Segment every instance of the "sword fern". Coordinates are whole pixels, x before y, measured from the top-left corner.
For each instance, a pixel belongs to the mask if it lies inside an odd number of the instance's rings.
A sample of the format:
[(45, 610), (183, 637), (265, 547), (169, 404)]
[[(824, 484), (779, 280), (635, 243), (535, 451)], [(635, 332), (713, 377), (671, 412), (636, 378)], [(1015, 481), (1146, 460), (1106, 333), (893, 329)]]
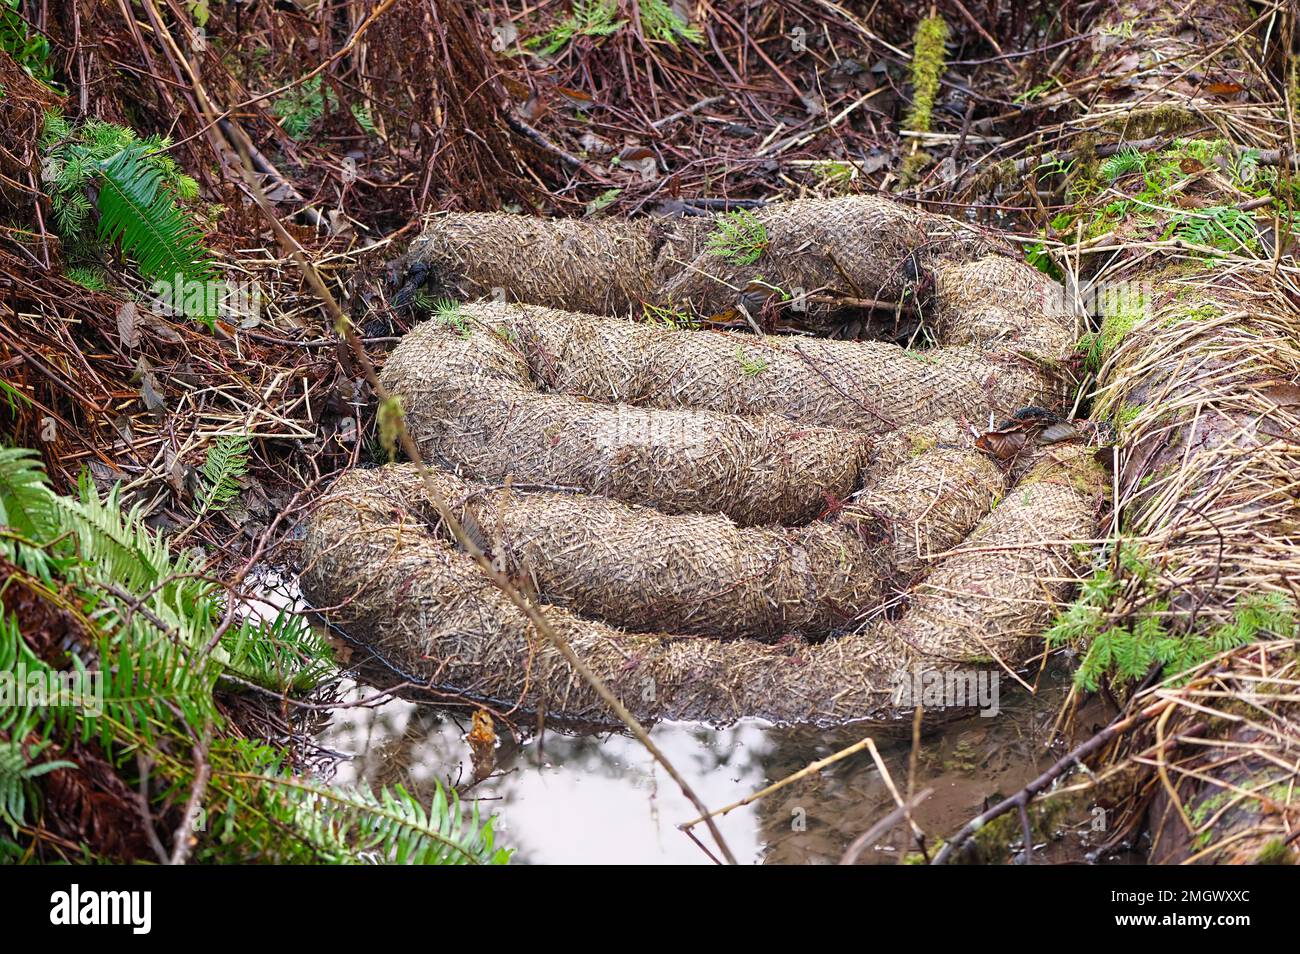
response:
[(208, 451), (200, 471), (206, 484), (201, 502), (203, 511), (221, 509), (240, 493), (239, 480), (247, 473), (250, 438), (246, 435), (220, 435)]
[[(90, 258), (105, 248), (116, 249), (135, 262), (142, 277), (149, 282), (207, 283), (216, 277), (213, 261), (193, 216), (181, 206), (197, 197), (198, 183), (183, 173), (168, 153), (172, 143), (164, 137), (138, 138), (132, 129), (92, 119), (75, 127), (56, 112), (47, 113), (42, 141), (43, 177), (57, 228), (73, 257)], [(207, 313), (207, 295), (174, 295), (176, 308), (210, 325), (217, 315)]]
[[(371, 790), (339, 787), (297, 773), (287, 743), (250, 740), (229, 723), (222, 693), (247, 691), (250, 683), (281, 695), (302, 694), (333, 678), (335, 670), (328, 645), (301, 617), (286, 611), (271, 622), (248, 620), (220, 630), (231, 598), (187, 556), (173, 554), (164, 537), (146, 525), (141, 507), (123, 508), (119, 487), (102, 496), (84, 479), (74, 497), (54, 494), (32, 452), (0, 447), (0, 592), (12, 586), (77, 625), (60, 644), (58, 669), (28, 643), (47, 634), (22, 630), (20, 611), (0, 606), (0, 674), (15, 676), (20, 669), (49, 684), (73, 674), (98, 689), (93, 705), (32, 703), (0, 706), (0, 859), (68, 860), (54, 840), (30, 835), (45, 824), (30, 817), (41, 812), (44, 777), (60, 770), (78, 772), (79, 752), (108, 759), (125, 792), (147, 791), (153, 817), (164, 817), (188, 797), (198, 769), (190, 755), (194, 740), (210, 725), (215, 735), (208, 755), (207, 820), (192, 856), (199, 861), (456, 864), (505, 862), (509, 853), (496, 845), (491, 824), (439, 787), (427, 805), (400, 788)], [(238, 446), (228, 440), (222, 465), (211, 473), (229, 476)]]

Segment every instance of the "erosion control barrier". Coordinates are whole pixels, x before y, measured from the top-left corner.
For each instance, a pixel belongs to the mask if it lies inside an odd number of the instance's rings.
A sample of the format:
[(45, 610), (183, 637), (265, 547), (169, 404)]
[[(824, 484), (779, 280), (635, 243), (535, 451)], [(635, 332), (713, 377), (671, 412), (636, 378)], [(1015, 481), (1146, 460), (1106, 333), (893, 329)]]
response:
[[(847, 314), (875, 307), (892, 307), (920, 314), (951, 344), (1001, 339), (1004, 346), (1065, 358), (1071, 341), (1058, 337), (1062, 314), (1058, 285), (1022, 261), (1006, 241), (948, 217), (925, 213), (873, 195), (770, 203), (754, 211), (699, 218), (579, 221), (496, 213), (450, 213), (433, 216), (392, 270), (400, 305), (418, 290), (435, 299), (519, 302), (604, 315), (640, 314), (645, 306), (718, 320), (738, 320), (770, 308), (792, 323), (825, 329)], [(1055, 313), (1047, 328), (1029, 320), (1047, 309)]]
[[(429, 227), (402, 266), (473, 295), (514, 267), (532, 283), (513, 286), (533, 304), (493, 301), (442, 305), (397, 346), (381, 372), (445, 499), (483, 551), (540, 603), (550, 623), (638, 717), (728, 722), (747, 715), (781, 721), (891, 720), (912, 711), (898, 684), (913, 673), (1006, 673), (1036, 651), (1035, 637), (1077, 578), (1078, 541), (1089, 539), (1108, 480), (1085, 443), (1029, 444), (1015, 460), (995, 460), (974, 446), (974, 435), (1026, 405), (1058, 406), (1073, 336), (1042, 276), (965, 226), (878, 200), (799, 201), (762, 210), (767, 275), (825, 290), (833, 274), (849, 276), (832, 294), (880, 295), (929, 283), (924, 346), (694, 330), (562, 310), (578, 305), (621, 311), (653, 286), (706, 303), (717, 280), (700, 285), (671, 267), (708, 239), (701, 224), (548, 223), (503, 216), (445, 217)], [(379, 681), (412, 683), (576, 721), (610, 722), (602, 701), (448, 536), (412, 464), (345, 473), (315, 510), (304, 548), (303, 590), (330, 620), (377, 653)], [(726, 286), (742, 266), (704, 250), (698, 264)]]
[[(1079, 558), (1073, 543), (1092, 534), (1105, 477), (1088, 446), (1062, 445), (1042, 451), (1016, 486), (910, 592), (903, 617), (816, 642), (790, 636), (775, 643), (749, 638), (720, 639), (669, 632), (633, 632), (574, 611), (614, 605), (621, 585), (617, 569), (558, 546), (535, 579), (548, 621), (639, 719), (692, 719), (723, 723), (750, 716), (790, 723), (908, 718), (913, 706), (897, 689), (912, 673), (1002, 672), (1001, 667), (1020, 665), (1038, 647), (1037, 636), (1073, 583)], [(409, 680), (583, 722), (609, 723), (612, 717), (596, 694), (532, 628), (527, 620), (435, 524), (409, 467), (350, 472), (326, 496), (309, 530), (304, 553), (303, 591), (331, 620), (375, 650), (386, 664), (387, 681)], [(763, 625), (782, 612), (774, 592), (705, 593), (697, 580), (680, 589), (660, 580), (678, 603), (653, 606), (659, 620), (690, 621), (691, 610), (717, 598)], [(878, 598), (871, 574), (888, 557), (882, 552), (840, 568), (823, 568), (838, 596), (854, 596), (839, 572), (863, 582), (867, 606)], [(569, 508), (567, 533), (600, 533), (599, 517), (639, 515), (590, 497), (588, 507)], [(623, 558), (648, 577), (666, 549), (649, 536), (625, 540)], [(940, 545), (961, 534), (949, 504), (943, 526), (920, 519), (918, 533)], [(519, 521), (558, 506), (553, 493), (519, 493)], [(676, 535), (718, 528), (677, 517)], [(512, 569), (525, 563), (518, 541), (503, 546)], [(464, 507), (464, 490), (442, 474), (440, 484)], [(725, 567), (706, 584), (724, 582)], [(601, 581), (614, 588), (601, 595)]]
[[(416, 327), (391, 354), (381, 377), (386, 388), (402, 397), (408, 426), (428, 460), (459, 468), (475, 479), (570, 487), (674, 513), (719, 512), (744, 525), (804, 523), (859, 487), (879, 437), (902, 428), (952, 417), (980, 427), (1027, 404), (1054, 404), (1059, 386), (1050, 357), (1002, 348), (1001, 340), (911, 352), (897, 345), (668, 329), (523, 305), (474, 303)], [(1038, 311), (1036, 335), (1056, 344), (1067, 335)]]
[[(654, 509), (587, 494), (527, 491), (469, 483), (440, 470), (435, 476), (440, 491), (483, 548), (548, 601), (630, 630), (773, 640), (791, 634), (820, 638), (850, 623), (860, 610), (880, 602), (895, 579), (911, 579), (925, 555), (958, 545), (1004, 490), (1003, 471), (973, 448), (935, 445), (905, 463), (860, 499), (845, 504), (834, 515), (799, 527), (740, 527), (720, 514), (665, 514)], [(438, 523), (413, 464), (355, 473), (340, 483), (338, 492), (350, 497), (378, 494), (404, 502), (427, 528)]]

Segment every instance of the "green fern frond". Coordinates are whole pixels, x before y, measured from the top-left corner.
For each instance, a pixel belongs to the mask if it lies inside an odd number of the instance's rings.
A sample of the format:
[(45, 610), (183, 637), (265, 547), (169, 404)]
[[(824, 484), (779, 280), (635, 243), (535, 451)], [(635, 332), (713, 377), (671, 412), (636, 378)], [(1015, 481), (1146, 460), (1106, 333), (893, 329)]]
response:
[(350, 111), (360, 128), (368, 135), (372, 136), (377, 134), (378, 130), (371, 111), (366, 104), (360, 102), (351, 104)]
[[(44, 775), (71, 763), (42, 761), (51, 745), (94, 739), (130, 785), (137, 752), (149, 759), (154, 786), (150, 804), (160, 813), (174, 810), (192, 789), (195, 767), (187, 754), (200, 727), (215, 727), (207, 805), (211, 822), (195, 850), (195, 860), (346, 863), (371, 862), (446, 864), (505, 862), (509, 853), (496, 846), (491, 826), (440, 789), (426, 805), (403, 790), (355, 791), (304, 779), (290, 768), (287, 748), (230, 736), (215, 695), (224, 671), (286, 693), (309, 690), (333, 673), (327, 643), (300, 618), (286, 611), (269, 623), (247, 623), (226, 634), (212, 653), (220, 607), (218, 593), (188, 558), (173, 556), (161, 536), (147, 526), (139, 506), (123, 512), (118, 487), (101, 497), (85, 478), (75, 499), (53, 495), (30, 452), (0, 448), (0, 499), (8, 523), (21, 522), (54, 556), (42, 567), (48, 586), (29, 580), (33, 592), (61, 601), (71, 599), (92, 643), (71, 645), (69, 667), (86, 681), (92, 668), (103, 691), (97, 706), (0, 706), (0, 858), (16, 861), (39, 856), (44, 849), (20, 834)], [(0, 671), (62, 676), (31, 652), (16, 622), (0, 613)], [(12, 559), (17, 542), (0, 535), (0, 553)]]
[(315, 75), (272, 102), (272, 113), (281, 120), (281, 126), (288, 135), (296, 141), (304, 140), (324, 114), (327, 106), (332, 110), (337, 108), (337, 96), (331, 88), (322, 86), (322, 76)]
[(1171, 232), (1179, 239), (1188, 243), (1228, 252), (1258, 250), (1259, 240), (1253, 216), (1232, 206), (1214, 206), (1191, 212), (1181, 213), (1171, 221)]
[(510, 852), (497, 847), (491, 821), (482, 822), (476, 804), (466, 812), (455, 795), (436, 783), (433, 798), (427, 806), (399, 785), (376, 792), (321, 784), (295, 775), (284, 767), (282, 755), (267, 746), (245, 743), (233, 746), (231, 769), (214, 766), (213, 785), (219, 788), (231, 781), (256, 793), (259, 809), (271, 818), (287, 824), (300, 839), (300, 856), (293, 860), (312, 860), (340, 864), (363, 862), (418, 865), (505, 864)]
[(10, 527), (23, 536), (38, 542), (49, 539), (54, 523), (52, 496), (48, 489), (48, 479), (36, 453), (26, 448), (14, 448), (0, 445), (0, 524)]
[[(176, 202), (193, 200), (199, 192), (196, 181), (184, 173), (168, 153), (172, 141), (155, 135), (141, 139), (127, 127), (94, 119), (74, 127), (57, 111), (46, 112), (40, 145), (43, 155), (43, 179), (58, 231), (74, 258), (93, 259), (103, 254), (94, 245), (115, 245), (135, 260), (143, 277), (149, 281), (174, 281), (179, 275), (185, 282), (206, 282), (213, 279), (213, 262), (194, 220)], [(216, 316), (202, 311), (210, 295), (179, 296), (189, 315), (210, 325)], [(98, 230), (92, 235), (90, 224), (93, 213), (98, 212)], [(97, 193), (97, 204), (91, 204), (90, 193)]]
[[(144, 146), (130, 146), (100, 164), (101, 182), (98, 205), (100, 215), (98, 235), (102, 242), (119, 245), (123, 252), (133, 257), (146, 280), (170, 280), (180, 275), (188, 282), (206, 282), (213, 278), (211, 259), (193, 222), (181, 210), (164, 184), (164, 171), (146, 159)], [(216, 316), (193, 315), (198, 318), (211, 318)]]
[(63, 570), (63, 578), (81, 594), (85, 618), (100, 634), (94, 645), (80, 649), (103, 677), (103, 700), (99, 711), (62, 712), (59, 717), (72, 721), (83, 738), (97, 737), (105, 750), (113, 750), (122, 733), (150, 741), (180, 716), (193, 726), (219, 718), (211, 692), (227, 654), (221, 647), (207, 652), (218, 611), (214, 589), (187, 558), (173, 557), (164, 538), (145, 524), (141, 506), (123, 512), (117, 487), (101, 498), (87, 479), (83, 479), (78, 498), (51, 495), (59, 521), (60, 551), (77, 559)]
[(204, 479), (204, 489), (201, 504), (203, 510), (220, 510), (240, 493), (239, 479), (247, 474), (250, 445), (250, 438), (246, 435), (220, 435), (210, 447), (200, 468), (200, 473)]
[(65, 538), (60, 548), (73, 555), (104, 578), (117, 581), (124, 590), (148, 590), (172, 569), (172, 560), (165, 539), (143, 526), (144, 510), (139, 504), (124, 513), (116, 487), (101, 499), (89, 480), (83, 477), (77, 498), (50, 494), (58, 526), (58, 534)]
[(36, 762), (36, 758), (52, 744), (47, 741), (30, 743), (25, 740), (26, 732), (19, 728), (8, 741), (0, 741), (0, 822), (6, 823), (14, 834), (26, 821), (26, 809), (31, 785), (35, 779), (58, 769), (76, 767), (73, 763), (66, 761)]
[(227, 668), (253, 683), (277, 692), (305, 692), (318, 687), (335, 672), (332, 647), (324, 637), (315, 631), (303, 615), (282, 610), (270, 621), (246, 619), (228, 633), (223, 642), (228, 655)]
[(1126, 175), (1144, 171), (1146, 167), (1146, 156), (1136, 148), (1128, 147), (1104, 160), (1098, 168), (1098, 173), (1110, 183)]

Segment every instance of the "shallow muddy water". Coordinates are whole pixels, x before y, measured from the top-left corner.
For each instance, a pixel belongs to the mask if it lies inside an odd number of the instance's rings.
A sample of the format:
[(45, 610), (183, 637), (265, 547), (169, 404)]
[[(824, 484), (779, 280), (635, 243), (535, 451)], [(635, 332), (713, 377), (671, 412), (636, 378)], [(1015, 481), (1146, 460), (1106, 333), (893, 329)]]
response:
[[(376, 707), (340, 708), (315, 741), (339, 756), (332, 777), (343, 783), (401, 784), (428, 801), (435, 781), (461, 789), (496, 819), (501, 843), (515, 849), (515, 863), (712, 863), (711, 857), (677, 826), (699, 814), (637, 741), (623, 734), (565, 735), (551, 729), (516, 742), (502, 726), (492, 773), (474, 786), (467, 711), (452, 713), (394, 698)], [(997, 716), (975, 715), (923, 735), (917, 756), (914, 790), (934, 789), (912, 814), (930, 844), (953, 833), (990, 804), (1019, 789), (1065, 754), (1065, 742), (1049, 743), (1070, 683), (1066, 665), (1054, 659), (1038, 677), (1036, 694), (1002, 680)], [(851, 842), (894, 809), (896, 802), (869, 752), (863, 750), (719, 818), (717, 824), (738, 862), (804, 865), (838, 863)], [(906, 792), (912, 743), (861, 727), (777, 727), (751, 720), (725, 729), (685, 723), (661, 723), (650, 730), (654, 740), (710, 809), (721, 809), (872, 735), (896, 788)], [(1105, 839), (1104, 821), (1086, 810), (1062, 826), (1050, 842), (1035, 845), (1035, 862), (1124, 862), (1125, 855), (1095, 856), (1094, 842)], [(293, 576), (263, 566), (249, 578), (261, 598), (247, 609), (268, 619), (282, 608), (304, 611)], [(860, 854), (860, 863), (892, 864), (900, 861), (901, 826)], [(1074, 716), (1076, 742), (1101, 727), (1108, 715), (1094, 704)], [(343, 694), (343, 703), (376, 697), (372, 687), (354, 684)], [(712, 846), (705, 825), (694, 830), (702, 843)]]
[[(469, 791), (485, 812), (497, 814), (502, 841), (516, 849), (516, 863), (711, 863), (709, 856), (676, 826), (698, 814), (637, 741), (620, 734), (574, 737), (548, 730), (541, 739), (502, 740), (493, 773)], [(930, 839), (950, 835), (991, 802), (1018, 789), (1061, 756), (1062, 746), (1046, 747), (1066, 689), (1066, 673), (1054, 667), (1042, 676), (1038, 694), (1003, 690), (1002, 710), (995, 718), (972, 717), (921, 739), (915, 784), (917, 792), (929, 786), (935, 791), (913, 814)], [(737, 860), (753, 863), (837, 863), (850, 843), (896, 805), (868, 751), (862, 751), (718, 819), (719, 826)], [(775, 727), (756, 721), (722, 729), (679, 723), (660, 724), (651, 731), (656, 742), (712, 810), (729, 805), (871, 734), (867, 728), (822, 729)], [(404, 784), (426, 798), (434, 779), (466, 786), (473, 775), (466, 719), (396, 699), (376, 709), (342, 709), (319, 742), (350, 758), (336, 768), (339, 781)], [(1065, 827), (1053, 843), (1036, 848), (1036, 861), (1089, 861), (1091, 827), (1085, 817), (1075, 828)], [(895, 785), (906, 790), (911, 741), (876, 739)], [(860, 862), (896, 863), (900, 856), (890, 837), (863, 851)], [(697, 837), (709, 845), (708, 831), (700, 824)]]

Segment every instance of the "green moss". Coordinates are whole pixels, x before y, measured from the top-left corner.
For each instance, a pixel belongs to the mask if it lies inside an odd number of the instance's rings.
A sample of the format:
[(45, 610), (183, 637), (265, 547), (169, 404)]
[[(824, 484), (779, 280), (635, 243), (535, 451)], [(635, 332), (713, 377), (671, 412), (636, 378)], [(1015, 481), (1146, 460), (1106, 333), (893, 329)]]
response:
[(945, 21), (938, 15), (921, 20), (914, 34), (914, 48), (911, 70), (913, 90), (913, 100), (904, 122), (904, 129), (920, 132), (928, 132), (931, 128), (932, 110), (939, 88), (946, 61), (946, 44), (949, 34), (949, 29)]
[(1085, 131), (1077, 134), (1073, 137), (1071, 144), (1076, 162), (1076, 177), (1081, 180), (1095, 182), (1100, 162), (1097, 149), (1100, 144), (1100, 136), (1094, 131)]
[(1223, 315), (1222, 309), (1212, 304), (1204, 304), (1188, 309), (1174, 311), (1161, 322), (1162, 327), (1169, 327), (1188, 322), (1203, 322)]
[[(989, 822), (975, 833), (960, 858), (963, 863), (986, 864), (1000, 863), (1007, 860), (1011, 854), (1010, 847), (1021, 842), (1023, 838), (1022, 823), (1018, 812), (1010, 811)], [(1050, 841), (1068, 817), (1081, 811), (1078, 794), (1056, 793), (1036, 798), (1028, 807), (1031, 832), (1034, 840)]]
[(1081, 238), (1086, 241), (1097, 238), (1113, 231), (1119, 225), (1123, 212), (1127, 210), (1127, 206), (1121, 207), (1119, 203), (1111, 203), (1106, 208), (1094, 213), (1082, 231)]
[(1142, 308), (1132, 305), (1121, 305), (1112, 309), (1106, 314), (1098, 331), (1085, 334), (1079, 340), (1077, 348), (1082, 355), (1085, 370), (1091, 373), (1097, 373), (1105, 361), (1118, 347), (1135, 326), (1145, 318), (1145, 312)]
[(1126, 404), (1116, 412), (1114, 419), (1114, 426), (1122, 432), (1130, 428), (1133, 423), (1141, 413), (1143, 409), (1143, 405), (1137, 404)]
[[(903, 122), (903, 129), (924, 133), (931, 130), (932, 114), (946, 62), (946, 44), (950, 29), (940, 16), (931, 16), (920, 21), (915, 31), (911, 75), (914, 96)], [(904, 158), (899, 178), (906, 185), (915, 181), (931, 158), (917, 143)]]
[[(1189, 814), (1192, 821), (1198, 829), (1207, 826), (1213, 816), (1229, 802), (1231, 795), (1225, 790), (1218, 790), (1191, 808)], [(1208, 847), (1213, 839), (1214, 832), (1212, 828), (1208, 829), (1197, 834), (1195, 840), (1197, 847), (1201, 849)]]
[[(1290, 803), (1296, 791), (1289, 782), (1280, 782), (1266, 788), (1262, 794), (1274, 802), (1285, 805)], [(1278, 690), (1285, 693), (1290, 686), (1279, 686)]]
[(1147, 108), (1137, 109), (1107, 118), (1102, 125), (1105, 129), (1123, 134), (1124, 138), (1132, 140), (1147, 139), (1158, 135), (1174, 133), (1199, 126), (1202, 122), (1195, 112), (1180, 105), (1169, 103)]
[(922, 171), (930, 162), (932, 158), (929, 153), (916, 147), (904, 157), (900, 173), (900, 177), (903, 183), (908, 184), (915, 182), (920, 176)]
[(909, 440), (909, 444), (911, 456), (916, 457), (934, 448), (937, 444), (937, 440), (933, 435), (927, 434), (913, 434)]
[[(1071, 464), (1067, 471), (1069, 482), (1074, 489), (1084, 494), (1091, 494), (1100, 489), (1104, 490), (1109, 487), (1109, 481), (1106, 476), (1105, 469), (1093, 457)], [(1036, 476), (1031, 472), (1023, 477), (1016, 487), (1026, 489), (1038, 483), (1046, 481), (1058, 482), (1060, 474), (1051, 474), (1044, 472)], [(1028, 499), (1022, 496), (1022, 500), (1028, 503)]]
[(1255, 863), (1261, 865), (1294, 865), (1296, 860), (1294, 853), (1288, 845), (1280, 838), (1273, 838), (1263, 846), (1254, 859)]
[(1106, 314), (1101, 325), (1100, 333), (1102, 346), (1108, 354), (1114, 351), (1131, 331), (1145, 316), (1139, 308), (1129, 306), (1115, 308)]
[[(1140, 230), (1150, 231), (1150, 238), (1167, 238), (1170, 230), (1189, 218), (1198, 223), (1207, 216), (1200, 211), (1176, 214), (1170, 226), (1169, 209), (1179, 207), (1178, 195), (1201, 175), (1204, 167), (1227, 163), (1245, 191), (1252, 195), (1269, 188), (1268, 176), (1260, 172), (1257, 157), (1240, 154), (1223, 139), (1179, 139), (1175, 139), (1168, 148), (1145, 152), (1126, 144), (1103, 159), (1097, 158), (1097, 140), (1084, 141), (1070, 176), (1065, 198), (1074, 206), (1068, 214), (1083, 225), (1076, 230), (1081, 239), (1094, 240), (1121, 229), (1127, 237), (1137, 238)], [(1184, 114), (1180, 107), (1161, 107), (1110, 120), (1110, 128), (1120, 129), (1126, 140), (1146, 139), (1153, 123), (1175, 121)]]

